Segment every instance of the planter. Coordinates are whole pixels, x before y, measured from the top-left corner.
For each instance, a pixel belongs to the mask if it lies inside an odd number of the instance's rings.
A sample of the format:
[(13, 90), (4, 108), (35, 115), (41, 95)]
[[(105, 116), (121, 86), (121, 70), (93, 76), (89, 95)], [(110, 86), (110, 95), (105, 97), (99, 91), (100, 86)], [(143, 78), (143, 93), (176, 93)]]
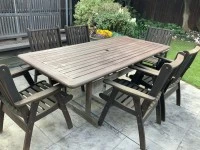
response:
[(97, 40), (106, 39), (108, 37), (104, 37), (97, 34), (92, 34), (90, 37), (90, 39), (94, 41)]

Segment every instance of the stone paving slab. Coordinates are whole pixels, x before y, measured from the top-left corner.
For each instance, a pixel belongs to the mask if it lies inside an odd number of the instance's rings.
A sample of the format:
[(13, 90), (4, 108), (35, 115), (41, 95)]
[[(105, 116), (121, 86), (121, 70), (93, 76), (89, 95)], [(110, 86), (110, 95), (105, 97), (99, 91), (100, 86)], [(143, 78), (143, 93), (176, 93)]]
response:
[[(74, 127), (69, 130), (66, 125), (61, 110), (56, 111), (44, 118), (38, 121), (35, 125), (33, 133), (33, 137), (31, 145), (31, 149), (50, 150), (86, 150), (90, 149), (99, 150), (130, 150), (134, 149), (135, 150), (139, 149), (139, 145), (137, 125), (135, 117), (125, 112), (114, 107), (112, 107), (109, 112), (102, 127), (97, 128), (91, 125), (75, 113), (69, 108), (69, 112), (71, 116)], [(166, 106), (166, 121), (159, 125), (155, 123), (155, 113), (154, 111), (145, 123), (145, 128), (147, 147), (148, 150), (199, 150), (200, 144), (200, 91), (194, 87), (184, 82), (181, 82), (182, 91), (182, 103), (180, 107), (175, 105), (175, 96), (174, 94), (167, 99)], [(0, 136), (0, 150), (18, 150), (22, 149), (24, 137), (24, 133), (11, 119), (6, 116), (5, 118), (4, 131)], [(78, 88), (73, 90), (69, 89), (67, 90), (75, 96), (75, 100), (83, 109), (84, 107), (85, 94)], [(92, 101), (92, 111), (97, 118), (102, 111), (103, 105), (96, 101)], [(28, 85), (22, 76), (14, 80), (19, 91)], [(48, 78), (44, 76), (39, 76), (39, 80), (45, 80)], [(33, 75), (33, 71), (30, 71), (31, 75)], [(20, 68), (12, 68), (16, 70)]]
[(115, 148), (125, 137), (124, 135), (120, 133), (116, 130), (107, 125), (102, 126), (101, 128), (97, 128), (90, 124), (88, 123), (86, 123), (83, 125), (75, 131), (70, 134), (56, 143), (56, 144), (49, 148), (49, 150), (60, 149), (82, 150), (109, 150)]

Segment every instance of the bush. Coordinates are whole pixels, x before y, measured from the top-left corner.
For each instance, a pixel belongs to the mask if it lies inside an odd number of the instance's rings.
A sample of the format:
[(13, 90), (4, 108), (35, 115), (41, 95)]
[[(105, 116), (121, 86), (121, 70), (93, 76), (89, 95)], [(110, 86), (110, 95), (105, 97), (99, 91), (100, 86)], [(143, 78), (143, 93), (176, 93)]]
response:
[[(76, 20), (75, 19), (75, 24), (80, 25), (87, 24), (90, 26), (88, 27), (95, 25), (97, 29), (109, 30), (117, 32), (121, 34), (130, 36), (134, 37), (134, 32), (136, 24), (136, 20), (131, 17), (132, 15), (126, 7), (122, 7), (119, 3), (114, 3), (113, 0), (80, 0), (75, 7), (75, 14), (74, 16)], [(132, 8), (132, 12), (134, 12), (133, 10)]]
[(135, 36), (139, 38), (143, 38), (144, 37), (148, 27), (153, 27), (162, 28), (169, 29), (174, 31), (174, 35), (180, 37), (184, 36), (186, 35), (184, 30), (179, 26), (175, 24), (171, 23), (163, 23), (155, 21), (144, 19), (143, 18), (138, 20), (137, 21), (137, 25), (136, 30), (135, 34), (136, 32)]
[(88, 24), (90, 26), (91, 26), (93, 22), (92, 22), (95, 15), (96, 15), (98, 8), (102, 3), (109, 2), (113, 2), (113, 0), (81, 0), (76, 4), (75, 8), (75, 12), (74, 16), (75, 20), (75, 24), (79, 25), (83, 25)]
[(131, 35), (132, 32), (134, 32), (135, 22), (131, 21), (131, 15), (127, 8), (126, 7), (122, 7), (119, 3), (107, 2), (109, 3), (103, 3), (100, 7), (99, 5), (98, 11), (95, 17), (94, 16), (94, 21), (96, 24), (97, 28), (102, 29), (106, 29), (110, 30), (126, 35)]

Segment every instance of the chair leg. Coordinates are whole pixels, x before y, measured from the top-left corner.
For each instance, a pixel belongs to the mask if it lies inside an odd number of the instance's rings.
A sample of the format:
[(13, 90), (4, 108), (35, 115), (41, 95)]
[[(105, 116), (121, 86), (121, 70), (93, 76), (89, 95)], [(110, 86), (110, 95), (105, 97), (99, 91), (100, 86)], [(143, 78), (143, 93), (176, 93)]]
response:
[(82, 92), (85, 92), (85, 88), (83, 84), (81, 87)]
[(38, 74), (39, 76), (39, 71), (37, 70), (35, 70), (34, 78), (34, 82), (37, 82)]
[(134, 103), (135, 104), (135, 108), (137, 115), (136, 114), (138, 128), (139, 136), (140, 144), (140, 148), (141, 150), (145, 150), (146, 148), (145, 134), (144, 129), (143, 121), (142, 117), (142, 113), (141, 109), (140, 100), (135, 100)]
[(176, 105), (180, 106), (181, 104), (181, 95), (180, 82), (178, 84), (178, 89), (176, 91)]
[(68, 128), (69, 129), (73, 128), (73, 124), (72, 123), (71, 118), (67, 109), (66, 106), (65, 107), (64, 105), (59, 108), (61, 109), (67, 124)]
[(66, 105), (65, 105), (63, 97), (59, 94), (56, 94), (55, 96), (57, 99), (59, 104), (59, 108), (60, 108), (63, 114), (67, 124), (69, 130), (70, 129), (74, 126), (73, 125), (71, 119), (71, 118), (67, 109)]
[(23, 150), (29, 150), (30, 148), (31, 141), (32, 135), (34, 124), (33, 122), (31, 125), (30, 124), (26, 132), (24, 141), (24, 145)]
[(36, 115), (38, 106), (39, 104), (39, 102), (34, 102), (31, 104), (30, 111), (30, 115), (27, 122), (27, 128), (24, 141), (24, 145), (23, 150), (29, 150), (30, 148), (31, 141), (33, 129)]
[(103, 110), (100, 116), (98, 121), (98, 125), (101, 126), (102, 125), (105, 118), (109, 110), (109, 109), (112, 105), (118, 92), (114, 87), (113, 90), (109, 98), (110, 99), (105, 100), (107, 101), (106, 105), (105, 105)]
[(165, 101), (164, 94), (162, 93), (160, 98), (161, 108), (161, 120), (164, 121), (165, 121), (165, 117), (166, 113), (164, 112), (166, 112), (165, 105)]
[(0, 100), (0, 133), (4, 132), (3, 131), (3, 127), (4, 117), (4, 113), (2, 109), (3, 105), (3, 104)]
[(107, 102), (102, 112), (98, 121), (98, 125), (101, 126), (102, 125), (105, 118), (108, 112), (108, 111), (112, 104), (112, 100), (111, 100)]
[(161, 124), (161, 107), (160, 100), (159, 100), (157, 105), (156, 108), (156, 122), (159, 124)]
[(34, 83), (34, 82), (30, 74), (28, 73), (30, 72), (25, 72), (24, 75), (25, 78), (29, 84), (29, 85), (33, 85)]

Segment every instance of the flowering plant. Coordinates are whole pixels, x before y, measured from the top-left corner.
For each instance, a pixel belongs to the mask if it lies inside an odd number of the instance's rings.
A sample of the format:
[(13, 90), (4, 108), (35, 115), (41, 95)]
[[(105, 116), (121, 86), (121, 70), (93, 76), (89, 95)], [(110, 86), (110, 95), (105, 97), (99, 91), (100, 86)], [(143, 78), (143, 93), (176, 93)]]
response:
[(112, 32), (108, 30), (104, 30), (98, 29), (97, 31), (96, 29), (96, 34), (98, 34), (102, 36), (107, 38), (112, 37), (113, 32), (112, 34)]
[(198, 37), (194, 39), (196, 44), (200, 46), (200, 37)]

